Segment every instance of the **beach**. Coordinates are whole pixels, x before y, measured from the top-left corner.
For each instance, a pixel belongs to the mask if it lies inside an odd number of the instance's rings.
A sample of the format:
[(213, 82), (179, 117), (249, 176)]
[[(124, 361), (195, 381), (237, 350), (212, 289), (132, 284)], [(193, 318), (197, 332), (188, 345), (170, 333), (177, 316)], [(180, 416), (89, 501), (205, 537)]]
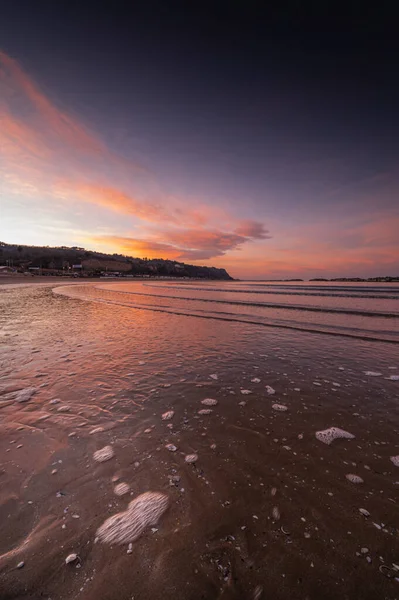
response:
[[(0, 285), (0, 484), (0, 599), (102, 600), (139, 599), (320, 599), (397, 599), (399, 595), (398, 509), (399, 469), (394, 459), (399, 455), (399, 286), (281, 286), (240, 282), (38, 281), (29, 279)], [(109, 518), (120, 513), (123, 526), (129, 503), (147, 492), (157, 493), (162, 505), (157, 515), (144, 521), (137, 537), (118, 543), (118, 531), (110, 543), (102, 528)], [(316, 434), (334, 427), (347, 434), (332, 440)]]

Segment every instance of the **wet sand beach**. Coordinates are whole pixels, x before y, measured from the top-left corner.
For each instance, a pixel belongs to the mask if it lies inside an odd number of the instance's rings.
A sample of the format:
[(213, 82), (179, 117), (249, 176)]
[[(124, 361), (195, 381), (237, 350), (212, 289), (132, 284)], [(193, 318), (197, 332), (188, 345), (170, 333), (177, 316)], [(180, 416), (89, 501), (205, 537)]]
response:
[[(284, 298), (278, 289), (240, 288), (238, 283), (175, 284), (171, 283), (46, 282), (0, 285), (0, 600), (45, 598), (50, 600), (205, 599), (399, 599), (399, 465), (399, 337), (398, 290), (344, 290), (328, 293), (324, 290), (287, 290)], [(351, 435), (332, 440), (315, 433), (336, 427)]]

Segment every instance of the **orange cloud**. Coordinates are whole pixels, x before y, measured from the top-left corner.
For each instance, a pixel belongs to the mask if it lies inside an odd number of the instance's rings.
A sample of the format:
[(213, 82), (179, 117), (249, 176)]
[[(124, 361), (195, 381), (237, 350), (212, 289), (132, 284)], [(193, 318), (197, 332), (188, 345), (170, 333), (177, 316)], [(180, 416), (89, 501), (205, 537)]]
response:
[(49, 207), (57, 200), (57, 209), (64, 208), (74, 216), (70, 206), (80, 202), (127, 216), (126, 225), (141, 227), (138, 241), (118, 235), (101, 241), (133, 252), (154, 256), (163, 255), (179, 259), (202, 260), (224, 255), (250, 241), (269, 237), (262, 223), (237, 219), (217, 207), (205, 204), (198, 199), (189, 201), (164, 193), (153, 175), (114, 153), (79, 121), (56, 106), (38, 87), (15, 60), (0, 50), (0, 166), (3, 186), (10, 192)]
[(78, 183), (71, 181), (65, 181), (59, 180), (57, 184), (58, 189), (76, 197), (86, 202), (112, 210), (127, 215), (132, 215), (142, 220), (154, 223), (170, 223), (176, 225), (193, 225), (204, 226), (209, 218), (207, 213), (206, 206), (203, 212), (187, 207), (181, 207), (175, 204), (172, 200), (167, 200), (155, 202), (147, 199), (142, 200), (117, 188), (110, 185), (102, 185), (99, 183)]
[(192, 228), (184, 229), (174, 227), (167, 230), (163, 230), (152, 234), (154, 239), (147, 240), (116, 236), (97, 236), (89, 240), (97, 244), (105, 244), (109, 247), (124, 252), (134, 253), (151, 257), (161, 257), (162, 253), (166, 256), (174, 259), (195, 261), (224, 256), (231, 250), (240, 250), (249, 238), (233, 233), (216, 230), (196, 229)]
[(30, 127), (22, 122), (15, 119), (4, 110), (1, 115), (0, 141), (2, 153), (14, 158), (21, 158), (21, 155), (26, 158), (34, 158), (42, 160), (50, 158), (50, 152), (47, 146), (42, 143), (34, 129)]
[(106, 248), (114, 251), (116, 250), (121, 253), (130, 256), (142, 258), (144, 257), (151, 258), (161, 258), (175, 260), (180, 256), (181, 252), (180, 250), (168, 244), (118, 236), (93, 236), (87, 241), (101, 248), (107, 247)]
[[(157, 190), (159, 186), (149, 173), (139, 169), (131, 162), (110, 152), (104, 144), (78, 121), (57, 108), (39, 89), (14, 59), (0, 51), (0, 152), (3, 176), (9, 183), (23, 180), (50, 196), (68, 195), (72, 199), (77, 198), (82, 201), (155, 223), (169, 222), (184, 225), (204, 226), (215, 211), (211, 207), (200, 205), (189, 207), (170, 196), (166, 197)], [(128, 191), (109, 182), (110, 176), (124, 181)], [(19, 184), (16, 191), (22, 190), (24, 186)], [(136, 190), (142, 187), (141, 194)]]

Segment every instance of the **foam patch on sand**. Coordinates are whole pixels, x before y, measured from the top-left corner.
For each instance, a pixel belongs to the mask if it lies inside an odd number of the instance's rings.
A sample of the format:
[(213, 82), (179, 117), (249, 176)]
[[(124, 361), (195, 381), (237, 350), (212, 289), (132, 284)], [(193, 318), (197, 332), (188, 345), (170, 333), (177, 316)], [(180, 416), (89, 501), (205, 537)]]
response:
[(346, 479), (352, 483), (355, 484), (360, 484), (364, 482), (364, 481), (360, 476), (353, 474), (346, 474)]
[(175, 414), (173, 410), (169, 411), (168, 411), (162, 414), (162, 420), (169, 420), (173, 418), (174, 414)]
[(100, 426), (95, 428), (88, 433), (91, 435), (95, 435), (93, 434), (104, 432), (104, 428)]
[(168, 451), (173, 452), (177, 451), (177, 447), (173, 444), (167, 444), (165, 447)]
[(283, 412), (287, 411), (288, 409), (288, 407), (284, 405), (276, 403), (272, 405), (272, 409), (276, 411)]
[(129, 492), (130, 490), (130, 485), (124, 482), (121, 482), (114, 487), (114, 493), (118, 496), (122, 496)]
[(275, 393), (275, 389), (268, 385), (265, 386), (265, 387), (267, 394), (272, 395), (276, 394)]
[(93, 455), (94, 460), (98, 462), (104, 462), (109, 460), (113, 458), (114, 454), (114, 449), (110, 446), (105, 446), (105, 447), (95, 452)]
[(336, 439), (354, 439), (355, 437), (354, 435), (346, 431), (336, 427), (332, 427), (325, 430), (317, 431), (315, 435), (318, 440), (328, 445), (329, 445)]
[(399, 467), (399, 455), (395, 455), (397, 456), (391, 456), (390, 459), (393, 464), (398, 467)]
[(191, 455), (186, 455), (185, 460), (186, 463), (190, 464), (194, 463), (198, 461), (198, 455), (196, 454), (189, 454)]
[(112, 516), (105, 521), (98, 529), (96, 534), (100, 541), (110, 544), (123, 544), (132, 542), (138, 539), (143, 532), (147, 527), (156, 525), (161, 517), (168, 508), (169, 502), (167, 495), (157, 492), (147, 492), (142, 494), (129, 503), (127, 510)]
[(218, 402), (216, 399), (210, 398), (205, 398), (205, 399), (201, 401), (201, 405), (202, 404), (206, 406), (215, 406), (219, 403)]

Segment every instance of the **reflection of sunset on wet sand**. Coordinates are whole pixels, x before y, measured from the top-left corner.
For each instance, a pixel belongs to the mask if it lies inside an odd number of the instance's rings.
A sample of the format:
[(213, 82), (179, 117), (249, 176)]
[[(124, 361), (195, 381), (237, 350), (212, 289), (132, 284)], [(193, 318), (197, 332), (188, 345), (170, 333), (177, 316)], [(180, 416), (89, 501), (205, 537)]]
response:
[[(2, 373), (0, 386), (2, 479), (1, 510), (3, 514), (0, 565), (1, 582), (11, 599), (43, 590), (53, 598), (72, 598), (83, 588), (85, 599), (120, 598), (129, 589), (144, 597), (162, 598), (165, 587), (176, 589), (173, 597), (238, 598), (247, 589), (250, 598), (267, 591), (277, 597), (285, 580), (284, 598), (299, 586), (302, 596), (335, 598), (336, 589), (354, 590), (364, 598), (391, 597), (395, 574), (397, 520), (395, 504), (397, 437), (397, 313), (388, 318), (380, 341), (366, 341), (375, 336), (373, 308), (385, 312), (397, 302), (398, 289), (390, 291), (391, 299), (373, 299), (380, 288), (331, 288), (289, 286), (284, 289), (263, 288), (280, 296), (281, 310), (258, 306), (272, 294), (261, 294), (258, 285), (232, 283), (136, 283), (91, 283), (3, 285), (0, 291), (2, 344), (0, 358)], [(366, 302), (370, 316), (337, 315), (327, 309), (339, 306), (362, 313)], [(299, 307), (304, 304), (327, 308), (315, 322), (312, 313)], [(236, 312), (232, 302), (237, 295), (248, 303)], [(276, 327), (267, 325), (273, 314)]]

